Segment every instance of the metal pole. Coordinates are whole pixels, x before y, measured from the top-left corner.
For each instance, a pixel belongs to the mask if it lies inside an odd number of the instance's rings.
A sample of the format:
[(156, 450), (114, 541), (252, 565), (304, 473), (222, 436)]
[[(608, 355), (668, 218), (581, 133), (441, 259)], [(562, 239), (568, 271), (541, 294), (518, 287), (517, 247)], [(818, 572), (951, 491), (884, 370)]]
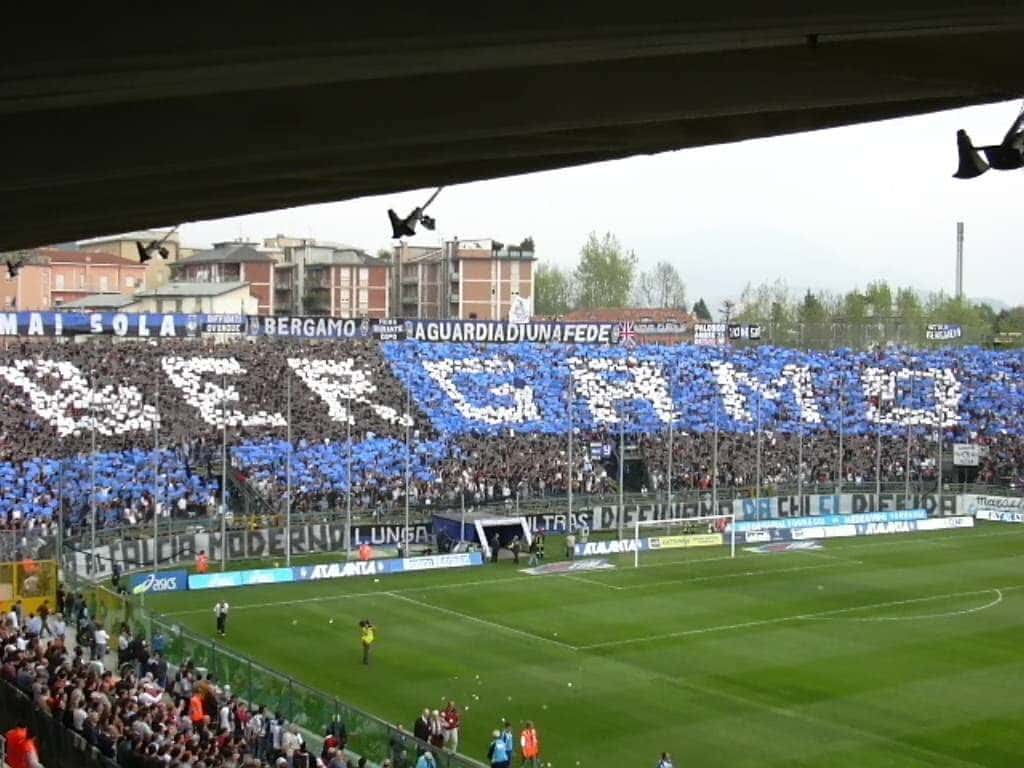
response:
[(56, 544), (57, 548), (57, 557), (58, 569), (62, 568), (64, 563), (63, 551), (64, 547), (63, 537), (64, 519), (64, 473), (65, 459), (62, 458), (59, 463), (58, 513), (57, 518)]
[(292, 461), (293, 445), (291, 425), (292, 421), (291, 390), (291, 377), (290, 370), (286, 372), (286, 407), (287, 411), (286, 426), (287, 451), (286, 472), (286, 493), (285, 526), (286, 532), (285, 553), (286, 566), (291, 567), (291, 519), (292, 497)]
[(839, 406), (839, 416), (838, 469), (836, 489), (836, 495), (841, 497), (843, 481), (844, 460), (843, 449), (844, 423), (845, 409), (844, 398), (845, 376), (840, 381)]
[(714, 418), (713, 442), (712, 449), (713, 456), (712, 479), (712, 515), (718, 515), (718, 501), (717, 497), (718, 483), (718, 440), (719, 436), (718, 417), (718, 412), (716, 407)]
[[(912, 428), (910, 419), (908, 417), (907, 424), (906, 449), (905, 472), (905, 504), (910, 505), (910, 500), (911, 484), (910, 486)], [(912, 407), (913, 405), (914, 378), (911, 377), (911, 394), (910, 401)]]
[(405, 419), (406, 423), (405, 448), (405, 493), (404, 505), (405, 517), (404, 534), (403, 557), (409, 557), (410, 553), (410, 456), (410, 428), (411, 422), (410, 409), (410, 389), (407, 385), (406, 398), (406, 410)]
[(803, 483), (802, 479), (803, 471), (803, 424), (801, 420), (799, 424), (798, 441), (798, 456), (797, 479), (797, 489), (798, 513), (801, 517), (803, 513), (802, 497), (803, 499)]
[(352, 488), (353, 484), (352, 467), (352, 444), (351, 425), (353, 420), (352, 413), (352, 378), (350, 374), (348, 384), (348, 391), (346, 415), (347, 461), (346, 525), (344, 537), (347, 561), (351, 556), (352, 500)]
[(942, 507), (943, 487), (943, 467), (942, 463), (943, 457), (943, 443), (941, 413), (937, 406), (936, 410), (937, 416), (937, 427), (936, 436), (938, 453), (937, 474), (937, 502), (936, 513), (941, 516), (943, 513)]
[(623, 535), (623, 530), (625, 510), (624, 503), (624, 464), (625, 460), (624, 451), (624, 417), (622, 413), (622, 409), (620, 404), (619, 413), (620, 419), (619, 472), (619, 499), (618, 522), (618, 533), (620, 541)]
[(97, 517), (96, 482), (96, 434), (95, 411), (95, 379), (90, 376), (90, 411), (91, 433), (90, 464), (90, 504), (91, 550), (89, 560), (91, 573), (97, 571), (96, 535)]
[(568, 424), (568, 434), (567, 438), (568, 442), (567, 450), (568, 464), (567, 481), (568, 503), (568, 525), (571, 525), (573, 510), (573, 488), (574, 470), (573, 449), (574, 437), (573, 380), (571, 368), (570, 368), (568, 381), (567, 398)]
[(671, 516), (672, 506), (672, 498), (673, 460), (674, 416), (674, 405), (673, 412), (670, 418), (669, 429), (668, 451), (667, 486), (667, 494), (669, 515)]
[(762, 433), (761, 410), (761, 399), (759, 396), (757, 407), (757, 420), (756, 427), (757, 431), (756, 444), (756, 476), (755, 499), (760, 500), (762, 467)]
[(876, 424), (876, 490), (876, 509), (880, 508), (881, 484), (881, 424)]
[(222, 464), (221, 487), (220, 523), (221, 535), (220, 545), (221, 553), (221, 570), (226, 571), (226, 522), (227, 500), (227, 464), (226, 431), (227, 422), (226, 417), (226, 405), (227, 399), (226, 376), (222, 374)]
[(156, 380), (155, 401), (153, 472), (153, 503), (152, 507), (153, 519), (153, 575), (157, 573), (158, 569), (159, 539), (159, 520), (158, 516), (159, 502), (159, 419), (160, 399), (159, 376)]
[(465, 516), (466, 512), (465, 505), (465, 490), (464, 481), (460, 480), (460, 533), (459, 542), (461, 543), (466, 540), (464, 534), (465, 530)]

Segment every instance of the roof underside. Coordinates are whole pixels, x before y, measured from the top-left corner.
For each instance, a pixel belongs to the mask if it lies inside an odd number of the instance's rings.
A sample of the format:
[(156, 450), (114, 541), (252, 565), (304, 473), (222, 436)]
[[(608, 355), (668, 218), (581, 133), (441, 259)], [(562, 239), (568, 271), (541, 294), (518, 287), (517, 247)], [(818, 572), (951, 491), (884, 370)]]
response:
[(105, 19), (88, 5), (21, 25), (8, 30), (0, 69), (0, 250), (71, 240), (112, 232), (582, 164), (621, 157), (881, 119), (1013, 98), (1024, 92), (1020, 52), (1024, 7), (1020, 1), (844, 0), (775, 4), (746, 0), (686, 4), (675, 1), (602, 7), (598, 2), (487, 5), (488, 16), (423, 3), (339, 4), (306, 17), (245, 14), (215, 3), (190, 16), (177, 5), (142, 4)]

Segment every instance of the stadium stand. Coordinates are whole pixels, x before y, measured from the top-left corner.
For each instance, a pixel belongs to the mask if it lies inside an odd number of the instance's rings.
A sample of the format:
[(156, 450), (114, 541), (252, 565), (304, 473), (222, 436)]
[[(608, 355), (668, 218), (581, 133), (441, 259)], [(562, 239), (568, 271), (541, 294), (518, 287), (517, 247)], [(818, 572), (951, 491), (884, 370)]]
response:
[[(615, 471), (589, 451), (591, 442), (614, 448), (619, 426), (638, 439), (649, 490), (662, 490), (666, 481), (668, 424), (674, 422), (673, 489), (709, 487), (712, 433), (719, 430), (719, 487), (753, 484), (759, 441), (765, 484), (794, 481), (802, 442), (805, 483), (833, 480), (839, 463), (837, 434), (843, 430), (844, 483), (874, 482), (876, 433), (882, 437), (882, 481), (931, 480), (937, 472), (935, 430), (941, 429), (944, 443), (975, 442), (985, 447), (978, 481), (1019, 486), (1024, 452), (1024, 397), (1019, 389), (1024, 356), (965, 348), (947, 350), (807, 353), (769, 347), (735, 350), (686, 346), (601, 347), (588, 345), (245, 340), (213, 344), (200, 340), (136, 341), (93, 339), (80, 343), (24, 341), (9, 343), (0, 358), (0, 525), (21, 529), (52, 519), (63, 495), (69, 528), (86, 524), (94, 486), (100, 526), (152, 519), (154, 463), (158, 468), (157, 490), (163, 514), (194, 518), (216, 510), (221, 429), (225, 428), (233, 465), (242, 479), (279, 506), (285, 483), (287, 413), (291, 412), (293, 509), (325, 512), (336, 508), (349, 485), (345, 420), (352, 419), (352, 490), (359, 510), (386, 510), (403, 502), (407, 389), (410, 396), (411, 501), (426, 506), (448, 503), (464, 490), (473, 503), (563, 494), (567, 484), (568, 385), (573, 380), (574, 490), (604, 494), (614, 489)], [(153, 456), (153, 427), (159, 416), (161, 452)], [(907, 433), (912, 435), (910, 467), (906, 466)]]

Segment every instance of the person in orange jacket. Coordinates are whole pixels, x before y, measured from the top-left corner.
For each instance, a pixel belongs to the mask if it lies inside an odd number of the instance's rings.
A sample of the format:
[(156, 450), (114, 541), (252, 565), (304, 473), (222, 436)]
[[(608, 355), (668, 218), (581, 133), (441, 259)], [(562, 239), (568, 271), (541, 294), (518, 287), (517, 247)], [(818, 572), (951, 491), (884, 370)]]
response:
[(197, 556), (196, 561), (197, 569), (198, 573), (203, 574), (207, 573), (209, 566), (209, 558), (205, 552), (205, 550), (201, 550)]
[(30, 731), (25, 723), (19, 722), (16, 727), (8, 731), (5, 735), (7, 753), (5, 762), (12, 768), (41, 768), (37, 747)]
[(528, 765), (532, 768), (539, 768), (539, 756), (540, 752), (539, 737), (532, 721), (526, 721), (525, 726), (520, 736), (520, 743), (522, 758), (522, 766)]

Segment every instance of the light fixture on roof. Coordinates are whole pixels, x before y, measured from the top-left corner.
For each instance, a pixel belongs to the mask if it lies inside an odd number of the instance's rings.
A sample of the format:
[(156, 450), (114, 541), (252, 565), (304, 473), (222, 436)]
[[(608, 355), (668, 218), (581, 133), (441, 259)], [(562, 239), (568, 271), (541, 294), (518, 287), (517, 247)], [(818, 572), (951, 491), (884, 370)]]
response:
[(15, 279), (19, 273), (20, 269), (24, 264), (24, 259), (20, 259), (16, 260), (10, 260), (5, 263), (9, 279)]
[(170, 230), (159, 240), (153, 240), (149, 244), (145, 245), (140, 241), (135, 242), (139, 256), (140, 263), (146, 263), (151, 259), (154, 253), (158, 253), (165, 261), (169, 256), (169, 250), (163, 245), (173, 233), (177, 231), (179, 225), (177, 225)]
[(435, 199), (444, 187), (438, 187), (426, 202), (421, 206), (417, 207), (406, 217), (402, 218), (392, 209), (387, 210), (392, 229), (394, 239), (414, 236), (417, 223), (421, 223), (427, 229), (433, 231), (436, 226), (436, 221), (433, 217), (427, 216), (424, 213), (428, 207)]
[(991, 168), (998, 170), (1015, 170), (1024, 167), (1024, 109), (1022, 109), (999, 145), (975, 147), (965, 130), (961, 129), (957, 131), (957, 140), (959, 159), (959, 166), (954, 178), (969, 179), (978, 177)]

